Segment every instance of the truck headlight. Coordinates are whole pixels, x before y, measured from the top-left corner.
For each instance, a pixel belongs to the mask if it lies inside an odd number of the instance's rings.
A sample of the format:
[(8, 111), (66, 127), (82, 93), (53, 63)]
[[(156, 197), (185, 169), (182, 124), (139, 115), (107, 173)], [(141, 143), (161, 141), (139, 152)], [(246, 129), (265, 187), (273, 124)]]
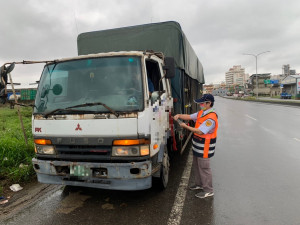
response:
[(144, 156), (149, 155), (149, 145), (137, 145), (135, 146), (113, 146), (112, 151), (112, 156)]
[(55, 147), (51, 145), (35, 145), (35, 150), (37, 154), (46, 154), (51, 155), (56, 154)]

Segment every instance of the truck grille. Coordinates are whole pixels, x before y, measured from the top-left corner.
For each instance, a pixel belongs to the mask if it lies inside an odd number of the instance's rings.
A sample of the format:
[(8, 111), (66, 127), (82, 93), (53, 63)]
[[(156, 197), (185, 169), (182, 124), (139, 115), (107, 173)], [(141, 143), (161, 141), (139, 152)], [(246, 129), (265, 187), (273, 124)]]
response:
[(59, 154), (72, 154), (91, 155), (110, 155), (111, 149), (111, 148), (109, 145), (108, 147), (104, 146), (84, 146), (80, 145), (68, 146), (58, 145), (57, 144), (56, 149)]
[(106, 160), (110, 159), (112, 148), (111, 146), (101, 146), (81, 145), (56, 145), (56, 149), (57, 153), (56, 159), (69, 160), (76, 160), (81, 161), (81, 160), (85, 161), (86, 160), (91, 161)]

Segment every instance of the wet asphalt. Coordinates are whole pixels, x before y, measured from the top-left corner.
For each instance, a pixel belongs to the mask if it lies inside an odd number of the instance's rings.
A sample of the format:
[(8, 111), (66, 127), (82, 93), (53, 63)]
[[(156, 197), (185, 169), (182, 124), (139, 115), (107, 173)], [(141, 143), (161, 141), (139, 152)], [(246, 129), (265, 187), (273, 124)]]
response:
[(211, 159), (215, 197), (207, 199), (198, 199), (194, 197), (195, 191), (186, 190), (186, 186), (193, 183), (192, 175), (187, 184), (182, 184), (184, 169), (191, 167), (188, 160), (190, 147), (182, 155), (176, 154), (172, 160), (171, 175), (168, 188), (164, 191), (153, 188), (148, 190), (135, 192), (101, 190), (88, 188), (72, 188), (60, 186), (53, 186), (54, 191), (44, 196), (30, 207), (25, 209), (8, 220), (0, 222), (0, 224), (41, 224), (45, 225), (54, 224), (168, 224), (171, 212), (178, 199), (178, 190), (184, 189), (183, 206), (176, 212), (179, 216), (173, 224), (209, 224), (216, 225), (231, 224), (276, 224), (300, 224), (300, 174), (300, 107), (253, 102), (238, 101), (216, 97), (215, 108), (219, 115), (219, 126), (218, 138), (215, 156)]

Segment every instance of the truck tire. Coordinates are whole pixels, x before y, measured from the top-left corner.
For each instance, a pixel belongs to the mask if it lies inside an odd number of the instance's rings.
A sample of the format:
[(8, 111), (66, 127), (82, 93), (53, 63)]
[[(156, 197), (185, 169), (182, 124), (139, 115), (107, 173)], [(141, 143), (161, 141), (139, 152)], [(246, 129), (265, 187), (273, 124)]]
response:
[(177, 154), (177, 151), (174, 151), (173, 146), (173, 141), (171, 137), (167, 140), (167, 148), (170, 161), (171, 160), (174, 158), (176, 152)]
[(168, 184), (170, 168), (169, 156), (168, 151), (166, 145), (165, 147), (163, 157), (160, 170), (160, 176), (158, 177), (154, 177), (154, 181), (155, 187), (156, 187), (160, 190), (165, 190)]

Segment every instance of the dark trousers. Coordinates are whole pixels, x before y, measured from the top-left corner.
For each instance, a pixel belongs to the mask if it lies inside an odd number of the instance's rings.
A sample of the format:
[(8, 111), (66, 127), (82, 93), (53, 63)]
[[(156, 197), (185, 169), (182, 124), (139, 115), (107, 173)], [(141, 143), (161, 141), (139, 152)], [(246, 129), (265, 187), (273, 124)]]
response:
[(195, 180), (195, 184), (201, 187), (203, 187), (203, 190), (206, 192), (213, 192), (212, 179), (212, 174), (210, 166), (210, 159), (208, 158), (204, 158), (193, 156), (193, 168)]

